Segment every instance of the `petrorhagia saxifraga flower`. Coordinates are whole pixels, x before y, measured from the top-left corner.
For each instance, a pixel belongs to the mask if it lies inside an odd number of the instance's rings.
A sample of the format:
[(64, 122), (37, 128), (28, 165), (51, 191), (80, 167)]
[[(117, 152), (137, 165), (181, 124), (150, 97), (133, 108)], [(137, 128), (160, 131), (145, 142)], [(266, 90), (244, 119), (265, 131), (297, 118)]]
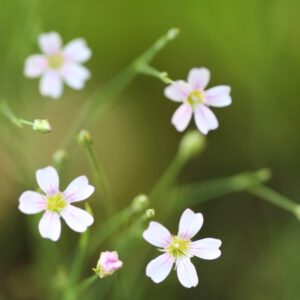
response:
[(90, 78), (90, 73), (88, 69), (81, 65), (91, 57), (91, 51), (87, 46), (85, 40), (80, 38), (74, 40), (70, 42), (62, 49), (62, 41), (60, 36), (57, 32), (42, 33), (38, 38), (38, 42), (43, 54), (35, 54), (30, 56), (26, 59), (24, 73), (26, 77), (33, 78), (41, 77), (39, 89), (42, 95), (52, 97), (53, 99), (57, 99), (62, 95), (63, 89), (63, 81), (72, 88), (78, 90), (83, 89), (86, 80)]
[(183, 213), (180, 220), (178, 234), (174, 236), (163, 226), (156, 222), (150, 222), (149, 227), (144, 231), (143, 235), (144, 239), (154, 246), (159, 247), (163, 254), (159, 256), (148, 264), (146, 270), (146, 275), (152, 279), (156, 283), (162, 282), (169, 274), (174, 264), (177, 271), (177, 275), (180, 282), (184, 287), (189, 288), (197, 286), (198, 282), (198, 278), (196, 270), (190, 259), (194, 256), (208, 260), (212, 260), (218, 258), (221, 254), (219, 247), (221, 246), (221, 242), (219, 239), (207, 238), (195, 241), (190, 240), (196, 235), (203, 225), (203, 217), (201, 213), (194, 213), (191, 209), (186, 209)]
[(123, 262), (119, 259), (118, 253), (115, 251), (104, 251), (106, 252), (101, 252), (100, 257), (98, 261), (97, 266), (95, 269), (93, 269), (96, 274), (98, 274), (100, 278), (104, 278), (104, 277), (112, 275), (115, 271), (119, 269), (123, 266)]
[(171, 100), (182, 103), (175, 112), (172, 118), (172, 123), (178, 131), (184, 131), (189, 124), (194, 113), (195, 122), (197, 127), (202, 133), (206, 135), (211, 130), (218, 128), (218, 120), (208, 106), (219, 107), (224, 107), (230, 105), (232, 101), (230, 94), (231, 88), (226, 85), (221, 85), (205, 90), (206, 87), (210, 79), (210, 71), (205, 68), (192, 68), (189, 73), (187, 82), (180, 80), (173, 82), (172, 84), (165, 88), (165, 96)]
[(53, 167), (49, 166), (43, 169), (37, 170), (36, 175), (37, 182), (40, 188), (45, 194), (41, 194), (34, 191), (27, 191), (23, 192), (19, 199), (19, 210), (26, 214), (35, 214), (44, 211), (44, 213), (39, 223), (39, 231), (42, 237), (56, 241), (59, 239), (61, 232), (61, 226), (60, 217), (62, 217), (71, 229), (77, 232), (84, 232), (94, 221), (93, 217), (83, 209), (73, 206), (73, 203), (87, 199), (94, 193), (94, 187), (90, 185), (86, 176), (80, 176), (73, 180), (62, 193), (59, 189), (59, 177), (57, 172)]

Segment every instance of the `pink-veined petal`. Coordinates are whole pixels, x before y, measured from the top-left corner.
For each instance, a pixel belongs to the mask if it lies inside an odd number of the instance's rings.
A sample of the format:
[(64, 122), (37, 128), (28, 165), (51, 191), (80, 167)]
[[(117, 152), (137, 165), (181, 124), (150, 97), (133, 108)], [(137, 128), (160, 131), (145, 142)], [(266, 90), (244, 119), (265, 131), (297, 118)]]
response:
[(44, 73), (40, 81), (40, 87), (39, 85), (41, 95), (44, 96), (48, 96), (54, 99), (58, 99), (62, 94), (63, 90), (63, 84), (62, 79), (59, 73), (55, 71), (51, 71), (49, 70), (45, 73)]
[(59, 239), (61, 232), (61, 224), (59, 215), (57, 213), (49, 211), (46, 211), (42, 217), (39, 223), (39, 231), (41, 235), (43, 238), (47, 238), (53, 241), (57, 241)]
[(146, 268), (146, 276), (150, 277), (155, 283), (159, 283), (163, 281), (169, 274), (171, 270), (174, 263), (174, 258), (170, 255), (171, 254), (165, 253), (156, 258), (149, 262)]
[(37, 170), (36, 175), (36, 179), (38, 184), (42, 191), (44, 191), (48, 196), (52, 196), (57, 194), (58, 192), (59, 194), (59, 177), (57, 172), (53, 167), (49, 166), (43, 169)]
[(178, 109), (175, 112), (172, 117), (172, 123), (179, 132), (184, 131), (187, 127), (192, 117), (193, 111), (190, 105), (189, 105), (185, 103), (181, 105), (180, 105)]
[(210, 106), (218, 107), (222, 107), (229, 106), (232, 102), (232, 100), (230, 94), (231, 88), (228, 86), (223, 85), (225, 86), (217, 86), (209, 89), (205, 91), (205, 96), (204, 103)]
[(162, 248), (166, 247), (170, 244), (172, 237), (169, 231), (164, 226), (159, 223), (152, 221), (151, 221), (147, 229), (144, 231), (143, 236), (146, 241), (153, 245), (157, 247), (162, 247)]
[(194, 237), (199, 231), (201, 228), (203, 224), (203, 215), (200, 213), (195, 213), (190, 209), (186, 209), (183, 213), (180, 219), (179, 226), (178, 235), (183, 239), (190, 239)]
[(44, 33), (40, 35), (39, 35), (38, 39), (39, 45), (41, 49), (44, 53), (49, 55), (53, 54), (57, 54), (60, 50), (62, 46), (62, 43), (61, 38), (59, 34), (55, 32), (50, 32), (48, 33)]
[(194, 68), (190, 70), (188, 77), (188, 82), (192, 87), (192, 88), (196, 90), (200, 89), (202, 90), (206, 87), (209, 82), (210, 78), (210, 71), (206, 68)]
[(31, 78), (35, 78), (40, 76), (47, 70), (48, 64), (46, 57), (42, 55), (32, 55), (28, 57), (25, 62), (24, 75), (27, 77)]
[(85, 84), (85, 81), (89, 79), (91, 75), (88, 69), (81, 65), (76, 63), (65, 63), (62, 68), (61, 73), (66, 84), (72, 88), (78, 90), (83, 89)]
[(94, 220), (92, 216), (89, 213), (82, 209), (71, 205), (67, 205), (61, 213), (61, 215), (69, 227), (73, 230), (77, 232), (83, 232), (87, 230), (87, 228), (93, 224)]
[(214, 114), (209, 108), (204, 105), (197, 105), (194, 112), (195, 120), (196, 125), (200, 132), (201, 132), (206, 135), (209, 131), (218, 128), (218, 122)]
[(85, 40), (81, 38), (79, 38), (70, 42), (64, 47), (63, 54), (67, 61), (72, 62), (77, 62), (82, 63), (87, 61), (91, 57), (92, 53), (90, 49), (88, 47)]
[(21, 194), (21, 195), (19, 199), (19, 210), (24, 213), (27, 214), (35, 214), (40, 212), (46, 209), (47, 203), (46, 197), (36, 192), (32, 191), (26, 191)]
[(221, 252), (219, 248), (222, 244), (221, 240), (212, 238), (206, 238), (204, 239), (198, 240), (191, 243), (189, 248), (192, 255), (196, 256), (203, 259), (210, 260), (216, 259), (221, 256)]
[(198, 284), (198, 276), (196, 270), (194, 266), (191, 262), (189, 257), (183, 257), (179, 259), (178, 258), (176, 265), (177, 275), (180, 282), (183, 286), (187, 288), (196, 287)]
[(181, 102), (185, 100), (188, 96), (192, 89), (191, 88), (189, 84), (182, 80), (179, 80), (172, 83), (172, 84), (165, 88), (164, 92), (165, 96), (171, 100), (178, 102)]
[(95, 189), (93, 186), (89, 185), (89, 182), (86, 176), (80, 176), (75, 179), (70, 183), (66, 189), (63, 194), (64, 199), (71, 203), (84, 200), (90, 197), (93, 193)]

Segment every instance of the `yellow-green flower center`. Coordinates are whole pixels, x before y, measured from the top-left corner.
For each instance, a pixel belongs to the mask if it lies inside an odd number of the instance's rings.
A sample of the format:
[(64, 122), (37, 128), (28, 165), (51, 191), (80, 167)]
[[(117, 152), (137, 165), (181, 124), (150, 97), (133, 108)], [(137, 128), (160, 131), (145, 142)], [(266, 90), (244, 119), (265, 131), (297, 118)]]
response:
[(66, 207), (67, 203), (64, 199), (61, 193), (59, 193), (55, 195), (47, 198), (48, 203), (47, 201), (47, 210), (54, 212), (60, 213), (59, 212)]
[(195, 90), (193, 91), (188, 95), (187, 100), (188, 104), (190, 104), (193, 108), (195, 104), (200, 104), (202, 103), (204, 99), (204, 95), (202, 91), (198, 90)]
[(181, 239), (180, 237), (176, 236), (175, 235), (172, 239), (172, 241), (168, 248), (166, 249), (167, 253), (171, 254), (173, 257), (177, 258), (187, 255), (189, 249), (189, 245), (190, 241), (188, 240)]
[(64, 59), (61, 53), (56, 53), (58, 54), (53, 54), (48, 57), (48, 63), (50, 68), (54, 69), (58, 69), (63, 65), (64, 61)]

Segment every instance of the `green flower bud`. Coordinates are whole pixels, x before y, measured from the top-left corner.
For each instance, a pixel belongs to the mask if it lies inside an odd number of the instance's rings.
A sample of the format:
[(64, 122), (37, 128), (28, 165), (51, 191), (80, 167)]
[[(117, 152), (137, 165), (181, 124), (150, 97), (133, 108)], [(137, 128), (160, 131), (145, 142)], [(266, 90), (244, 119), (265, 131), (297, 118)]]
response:
[(186, 133), (181, 140), (179, 147), (179, 151), (178, 154), (182, 157), (186, 159), (190, 159), (196, 156), (201, 153), (205, 146), (205, 138), (202, 134), (195, 130)]
[(51, 126), (48, 120), (44, 119), (46, 120), (35, 119), (37, 120), (34, 120), (33, 125), (33, 130), (34, 130), (41, 133), (50, 133), (51, 131)]
[(146, 218), (149, 219), (154, 217), (155, 215), (155, 210), (153, 209), (147, 209), (145, 213)]
[(77, 138), (78, 143), (83, 147), (86, 148), (84, 147), (89, 147), (93, 144), (93, 140), (90, 134), (87, 130), (81, 130), (78, 135)]
[(140, 212), (146, 209), (148, 206), (150, 202), (150, 201), (147, 195), (144, 195), (142, 194), (135, 197), (132, 202), (132, 207), (135, 212)]
[(54, 166), (61, 166), (63, 164), (67, 157), (67, 155), (66, 151), (62, 150), (57, 150), (53, 155), (53, 160), (52, 158)]

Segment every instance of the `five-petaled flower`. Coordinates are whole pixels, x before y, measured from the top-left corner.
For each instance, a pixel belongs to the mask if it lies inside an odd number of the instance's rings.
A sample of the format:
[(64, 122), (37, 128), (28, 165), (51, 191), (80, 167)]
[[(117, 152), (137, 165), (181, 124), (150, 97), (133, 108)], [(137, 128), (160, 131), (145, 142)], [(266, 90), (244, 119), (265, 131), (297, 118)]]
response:
[(183, 213), (180, 220), (178, 233), (176, 236), (172, 236), (166, 228), (157, 222), (150, 222), (149, 227), (144, 231), (143, 236), (146, 241), (155, 246), (160, 248), (159, 250), (163, 252), (162, 254), (148, 264), (146, 270), (146, 275), (152, 279), (156, 283), (162, 282), (169, 274), (174, 264), (176, 268), (179, 281), (184, 287), (189, 288), (197, 286), (198, 282), (198, 278), (196, 270), (190, 259), (194, 256), (204, 259), (210, 260), (218, 258), (221, 254), (219, 247), (221, 246), (221, 242), (219, 239), (207, 238), (191, 242), (191, 239), (196, 235), (203, 225), (203, 217), (201, 213), (194, 213), (191, 209), (186, 209)]
[(78, 90), (83, 89), (86, 80), (90, 78), (90, 71), (80, 64), (87, 61), (91, 56), (91, 51), (87, 46), (85, 40), (80, 38), (74, 40), (70, 42), (62, 49), (62, 41), (60, 36), (57, 32), (42, 33), (38, 38), (38, 42), (43, 54), (35, 54), (30, 56), (26, 59), (24, 73), (26, 77), (33, 78), (41, 77), (39, 89), (42, 95), (51, 97), (57, 99), (60, 97), (63, 91), (63, 81), (72, 88)]
[(101, 252), (100, 257), (98, 261), (97, 266), (94, 270), (99, 276), (101, 278), (112, 275), (115, 271), (119, 269), (123, 266), (123, 262), (119, 259), (118, 253), (115, 251), (104, 251), (106, 252)]
[(230, 105), (232, 101), (230, 95), (230, 87), (225, 85), (218, 86), (205, 90), (206, 87), (210, 79), (210, 71), (205, 68), (194, 68), (189, 71), (187, 83), (182, 80), (174, 81), (172, 84), (165, 88), (165, 96), (170, 99), (177, 102), (183, 102), (175, 112), (172, 118), (172, 123), (178, 131), (184, 131), (187, 127), (194, 113), (195, 122), (197, 127), (203, 134), (207, 134), (211, 130), (218, 128), (218, 122), (214, 114), (208, 106), (219, 107), (224, 107)]
[(36, 175), (37, 182), (40, 188), (45, 194), (41, 194), (34, 191), (26, 191), (19, 197), (19, 210), (26, 214), (35, 214), (44, 211), (44, 213), (39, 223), (39, 231), (42, 237), (56, 241), (59, 239), (61, 232), (61, 226), (60, 217), (62, 217), (71, 229), (77, 232), (84, 232), (93, 223), (94, 219), (89, 213), (82, 209), (72, 205), (73, 203), (84, 200), (91, 196), (94, 191), (94, 187), (90, 185), (86, 176), (81, 176), (73, 180), (62, 193), (59, 189), (59, 177), (57, 171), (52, 167), (50, 166), (43, 169), (37, 170)]

